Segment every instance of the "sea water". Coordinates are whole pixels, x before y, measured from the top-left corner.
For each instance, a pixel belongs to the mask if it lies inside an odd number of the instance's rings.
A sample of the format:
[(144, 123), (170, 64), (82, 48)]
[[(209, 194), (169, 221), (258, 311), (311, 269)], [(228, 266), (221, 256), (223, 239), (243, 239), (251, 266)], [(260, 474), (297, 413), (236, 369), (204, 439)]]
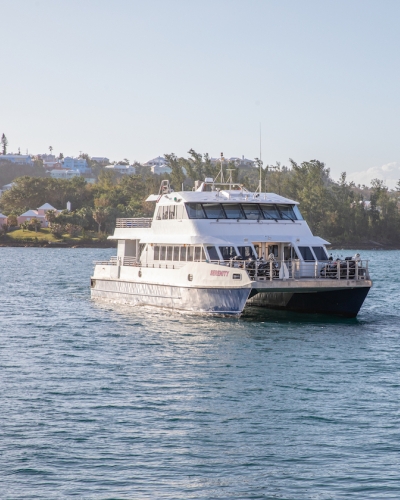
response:
[(90, 298), (90, 278), (94, 260), (108, 259), (114, 249), (0, 248), (1, 264), (0, 293), (0, 499), (56, 499), (72, 497), (86, 499), (294, 499), (400, 498), (400, 251), (363, 251), (362, 258), (369, 258), (374, 285), (356, 320), (270, 311), (250, 311), (240, 319), (213, 319), (93, 302)]

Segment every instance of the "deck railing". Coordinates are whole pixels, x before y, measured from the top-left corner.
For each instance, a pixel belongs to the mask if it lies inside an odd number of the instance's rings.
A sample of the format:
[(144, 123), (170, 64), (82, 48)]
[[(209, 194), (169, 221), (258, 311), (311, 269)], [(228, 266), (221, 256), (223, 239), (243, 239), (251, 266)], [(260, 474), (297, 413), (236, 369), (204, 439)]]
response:
[(281, 261), (275, 260), (271, 261), (257, 260), (236, 260), (232, 259), (228, 261), (212, 261), (213, 264), (221, 265), (236, 268), (245, 268), (250, 278), (255, 281), (282, 279), (293, 279), (297, 280), (306, 279), (330, 279), (363, 280), (369, 279), (368, 260), (363, 260), (309, 261), (293, 260)]
[(116, 221), (116, 227), (119, 228), (150, 228), (152, 224), (152, 218), (117, 218)]
[[(235, 269), (245, 269), (251, 280), (254, 281), (291, 280), (315, 279), (322, 280), (330, 279), (345, 280), (366, 280), (370, 279), (368, 266), (369, 260), (304, 261), (296, 260), (279, 261), (249, 260), (232, 260), (215, 260), (207, 262), (211, 264), (228, 267)], [(156, 262), (149, 264), (142, 263), (134, 257), (126, 257), (118, 259), (115, 255), (108, 261), (101, 261), (95, 262), (96, 265), (125, 266), (129, 266), (146, 268), (177, 269), (182, 267), (187, 263), (186, 261), (178, 262)]]

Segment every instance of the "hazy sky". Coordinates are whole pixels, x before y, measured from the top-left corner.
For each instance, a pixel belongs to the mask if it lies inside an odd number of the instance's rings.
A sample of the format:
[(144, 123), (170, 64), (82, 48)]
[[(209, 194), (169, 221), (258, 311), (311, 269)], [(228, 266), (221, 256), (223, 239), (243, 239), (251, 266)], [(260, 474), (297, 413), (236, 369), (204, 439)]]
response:
[(143, 161), (164, 153), (186, 154), (190, 148), (216, 156), (222, 151), (227, 157), (244, 155), (252, 159), (259, 155), (259, 123), (262, 123), (263, 160), (269, 163), (318, 159), (325, 162), (336, 179), (344, 169), (356, 180), (368, 177), (368, 170), (389, 180), (400, 178), (399, 108), (400, 70), (400, 1), (333, 0), (0, 0), (1, 25), (0, 131), (8, 136), (11, 151), (45, 152), (51, 144), (56, 154), (78, 155), (80, 151), (96, 156)]

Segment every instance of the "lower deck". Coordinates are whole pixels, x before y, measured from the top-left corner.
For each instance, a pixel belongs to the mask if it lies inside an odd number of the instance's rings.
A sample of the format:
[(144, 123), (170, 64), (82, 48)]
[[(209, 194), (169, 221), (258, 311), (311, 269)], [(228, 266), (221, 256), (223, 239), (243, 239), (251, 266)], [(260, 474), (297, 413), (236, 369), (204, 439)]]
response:
[(191, 262), (177, 269), (172, 267), (149, 267), (134, 265), (125, 266), (115, 262), (97, 263), (91, 282), (91, 292), (93, 298), (134, 305), (145, 305), (172, 309), (178, 311), (199, 314), (240, 316), (246, 306), (252, 306), (311, 312), (317, 312), (347, 316), (356, 316), (372, 284), (364, 273), (337, 273), (335, 278), (318, 274), (318, 277), (300, 278), (296, 279), (284, 273), (271, 273), (268, 279), (265, 275), (252, 275), (245, 266), (241, 267), (202, 262)]

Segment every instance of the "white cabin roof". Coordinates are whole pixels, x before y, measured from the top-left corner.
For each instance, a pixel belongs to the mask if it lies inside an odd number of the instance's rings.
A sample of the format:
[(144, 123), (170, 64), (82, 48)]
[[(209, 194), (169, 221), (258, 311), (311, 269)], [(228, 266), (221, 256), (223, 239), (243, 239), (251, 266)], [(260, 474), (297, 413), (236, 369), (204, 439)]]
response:
[(160, 200), (158, 195), (150, 195), (145, 201), (157, 201), (159, 198), (158, 205), (166, 205), (184, 202), (188, 202), (201, 203), (205, 202), (224, 203), (260, 203), (293, 204), (297, 205), (298, 202), (273, 193), (257, 193), (257, 194), (244, 191), (234, 190), (224, 190), (220, 191), (193, 191), (173, 192), (168, 194), (162, 195)]

